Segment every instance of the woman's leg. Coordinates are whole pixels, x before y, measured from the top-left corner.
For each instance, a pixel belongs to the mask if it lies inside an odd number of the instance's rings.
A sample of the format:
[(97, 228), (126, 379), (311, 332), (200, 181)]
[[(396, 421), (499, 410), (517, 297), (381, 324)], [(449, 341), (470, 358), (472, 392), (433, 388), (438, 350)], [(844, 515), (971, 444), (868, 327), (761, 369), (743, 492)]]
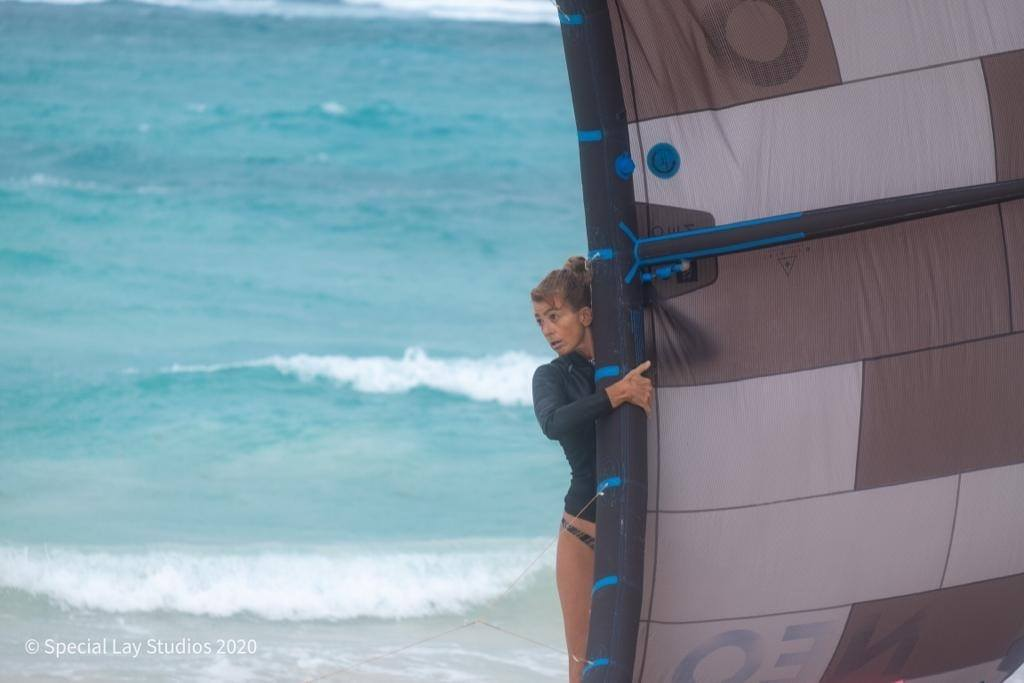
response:
[[(562, 609), (567, 647), (569, 654), (569, 683), (579, 683), (585, 663), (587, 634), (589, 621), (590, 603), (594, 566), (594, 552), (584, 541), (560, 527), (556, 553), (556, 582)], [(580, 519), (572, 520), (573, 516), (563, 512), (563, 518), (574, 526), (592, 536), (596, 536), (595, 523)]]

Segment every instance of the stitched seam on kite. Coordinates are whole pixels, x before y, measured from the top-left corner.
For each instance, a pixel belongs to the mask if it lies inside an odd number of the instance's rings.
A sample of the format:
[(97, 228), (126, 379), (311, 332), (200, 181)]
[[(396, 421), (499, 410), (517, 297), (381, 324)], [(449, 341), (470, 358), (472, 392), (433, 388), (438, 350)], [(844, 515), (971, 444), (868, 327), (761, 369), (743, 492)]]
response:
[(677, 625), (711, 623), (752, 619), (795, 614), (813, 613), (845, 607), (852, 608), (857, 605), (937, 592), (955, 590), (969, 586), (992, 582), (1009, 580), (1024, 577), (1024, 572), (1010, 575), (979, 580), (944, 588), (936, 588), (893, 596), (879, 600), (866, 600), (853, 603), (844, 603), (807, 609), (759, 614), (750, 614), (730, 617), (683, 621), (651, 620), (640, 620), (655, 624), (670, 625)]
[(1024, 330), (1018, 331), (1001, 332), (979, 337), (951, 342), (944, 344), (858, 359), (843, 360), (837, 362), (764, 374), (743, 376), (725, 380), (704, 383), (684, 384), (670, 384), (663, 388), (676, 387), (705, 387), (719, 385), (725, 385), (738, 382), (769, 377), (774, 377), (812, 370), (816, 370), (854, 364), (854, 363), (887, 359), (907, 355), (926, 352), (958, 346), (989, 341), (1000, 338), (1024, 335)]
[(707, 112), (717, 112), (724, 111), (749, 104), (783, 98), (798, 94), (814, 92), (863, 82), (952, 66), (978, 60), (984, 57), (993, 57), (1020, 52), (1024, 52), (1024, 50), (1009, 50), (1006, 51), (946, 62), (881, 74), (804, 89), (761, 98), (753, 99), (719, 107), (709, 107), (692, 110), (670, 112), (636, 121), (637, 124), (644, 122), (667, 118)]
[(944, 586), (950, 556), (955, 534), (956, 523), (960, 493), (962, 478), (962, 472), (957, 477), (957, 489), (954, 509), (953, 520), (951, 527), (950, 537), (946, 555), (942, 577), (939, 584), (940, 589)]
[[(998, 208), (1006, 272), (1008, 304), (1008, 316), (1009, 328), (1012, 332), (1014, 328), (1014, 320), (1013, 297), (1010, 266), (1009, 261), (1009, 250), (1007, 245), (1005, 219), (1002, 208), (1002, 203), (998, 203)], [(990, 122), (994, 159), (994, 179), (999, 182), (999, 148), (996, 142), (996, 128), (994, 116), (994, 108), (993, 95), (985, 66), (985, 59), (979, 58), (985, 86), (990, 117)]]

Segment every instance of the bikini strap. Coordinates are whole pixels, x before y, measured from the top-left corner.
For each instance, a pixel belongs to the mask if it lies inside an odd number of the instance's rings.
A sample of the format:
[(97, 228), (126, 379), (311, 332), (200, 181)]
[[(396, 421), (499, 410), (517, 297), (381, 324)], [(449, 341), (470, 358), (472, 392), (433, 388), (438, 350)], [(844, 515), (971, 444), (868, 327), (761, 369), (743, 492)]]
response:
[(595, 549), (596, 543), (596, 539), (591, 535), (569, 523), (563, 518), (561, 520), (561, 526), (567, 531), (578, 538), (590, 547), (591, 549)]

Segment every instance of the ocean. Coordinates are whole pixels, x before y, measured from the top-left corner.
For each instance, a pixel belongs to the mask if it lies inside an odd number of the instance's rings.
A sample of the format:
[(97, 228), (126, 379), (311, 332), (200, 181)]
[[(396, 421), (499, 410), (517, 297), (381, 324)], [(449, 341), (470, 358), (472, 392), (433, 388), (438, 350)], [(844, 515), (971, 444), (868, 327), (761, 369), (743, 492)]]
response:
[(531, 408), (532, 369), (553, 357), (533, 322), (528, 292), (546, 272), (586, 249), (575, 125), (555, 6), (547, 0), (305, 0), (167, 0), (99, 2), (0, 2), (0, 680), (161, 681), (565, 681), (564, 639), (554, 579), (554, 547), (569, 470), (558, 445), (542, 437)]
[[(339, 680), (382, 681), (561, 680), (566, 666), (552, 549), (570, 472), (560, 449), (539, 431), (530, 402), (531, 371), (553, 356), (535, 326), (528, 293), (545, 273), (586, 248), (574, 120), (555, 6), (549, 2), (361, 3), (161, 0), (150, 3), (0, 3), (0, 658), (1, 679), (168, 680)], [(554, 650), (478, 624), (346, 672), (346, 668), (478, 617)], [(141, 642), (137, 656), (112, 649)], [(37, 639), (40, 653), (26, 653), (26, 640)], [(59, 642), (85, 651), (60, 653)]]

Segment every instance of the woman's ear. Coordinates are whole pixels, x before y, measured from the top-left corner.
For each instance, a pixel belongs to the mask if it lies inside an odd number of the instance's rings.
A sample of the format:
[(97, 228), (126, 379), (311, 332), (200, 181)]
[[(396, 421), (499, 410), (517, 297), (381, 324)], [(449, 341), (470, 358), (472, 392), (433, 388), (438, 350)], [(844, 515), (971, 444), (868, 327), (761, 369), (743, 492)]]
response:
[(590, 326), (593, 320), (592, 308), (588, 306), (579, 309), (579, 319), (582, 324), (586, 327)]

